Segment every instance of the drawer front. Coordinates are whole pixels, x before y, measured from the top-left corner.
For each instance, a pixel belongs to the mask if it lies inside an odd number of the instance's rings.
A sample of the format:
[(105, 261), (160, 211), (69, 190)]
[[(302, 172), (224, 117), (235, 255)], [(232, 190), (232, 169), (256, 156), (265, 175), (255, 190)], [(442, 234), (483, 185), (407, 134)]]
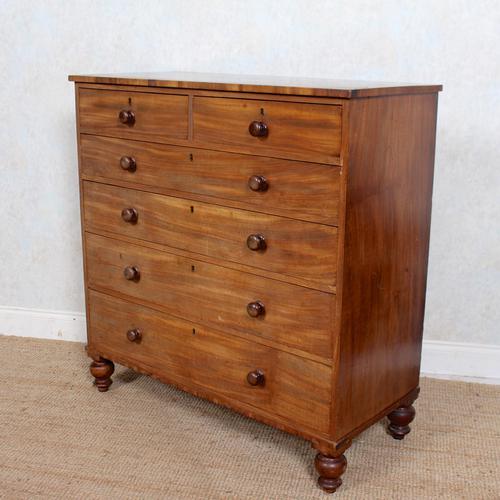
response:
[[(331, 339), (330, 332), (333, 326), (335, 299), (334, 295), (233, 270), (191, 259), (87, 233), (86, 238), (87, 284), (90, 289), (109, 290), (131, 297), (148, 305), (153, 305), (178, 317), (202, 323), (223, 331), (266, 338), (326, 358), (331, 358)], [(128, 273), (129, 280), (124, 275), (125, 267)], [(248, 308), (253, 315), (249, 315)]]
[[(84, 215), (86, 228), (94, 232), (107, 231), (157, 243), (274, 272), (306, 279), (322, 288), (333, 287), (335, 283), (337, 236), (337, 228), (330, 226), (299, 221), (204, 203), (90, 182), (84, 182)], [(134, 214), (131, 222), (127, 222), (121, 217), (124, 209)]]
[[(126, 138), (165, 142), (171, 139), (180, 140), (188, 140), (188, 97), (184, 95), (177, 95), (101, 90), (81, 88), (79, 92), (79, 122), (80, 132)], [(119, 114), (123, 112), (122, 119), (128, 119), (130, 123), (121, 123)]]
[[(220, 149), (233, 150), (239, 152), (323, 163), (339, 163), (341, 148), (341, 115), (342, 109), (340, 105), (313, 104), (209, 97), (195, 97), (193, 101), (193, 125), (194, 141), (213, 144)], [(266, 136), (253, 136), (250, 130), (250, 126), (254, 134), (267, 132)]]
[[(328, 431), (331, 369), (327, 366), (274, 349), (222, 334), (210, 329), (154, 311), (150, 309), (94, 292), (89, 292), (90, 324), (90, 343), (92, 348), (100, 350), (125, 362), (189, 387), (197, 386), (214, 393), (258, 407), (292, 421), (323, 432)], [(128, 330), (137, 330), (134, 341), (130, 341), (127, 337)], [(259, 371), (259, 375), (250, 380), (258, 385), (251, 385), (247, 380), (247, 376)]]
[(338, 225), (340, 168), (325, 165), (277, 159), (147, 143), (87, 135), (81, 135), (80, 143), (82, 176), (87, 177), (100, 177), (209, 196), (244, 203), (252, 210), (331, 225)]

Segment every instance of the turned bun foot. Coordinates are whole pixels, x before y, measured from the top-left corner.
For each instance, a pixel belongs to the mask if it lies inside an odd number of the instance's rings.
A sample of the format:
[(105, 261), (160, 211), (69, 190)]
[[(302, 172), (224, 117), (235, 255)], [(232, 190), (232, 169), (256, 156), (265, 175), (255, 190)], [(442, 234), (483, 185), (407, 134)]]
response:
[(389, 412), (388, 418), (390, 422), (388, 429), (389, 434), (395, 439), (401, 440), (411, 431), (409, 424), (414, 420), (416, 412), (415, 408), (411, 405), (398, 408), (390, 413)]
[(337, 457), (331, 457), (318, 452), (315, 459), (315, 467), (319, 474), (318, 483), (321, 488), (328, 493), (334, 493), (342, 483), (340, 476), (345, 472), (347, 465), (347, 461), (344, 455), (341, 455)]
[(95, 379), (95, 384), (100, 392), (106, 392), (109, 388), (112, 383), (111, 376), (114, 371), (114, 365), (111, 361), (101, 358), (92, 362), (90, 366), (90, 371), (92, 375)]

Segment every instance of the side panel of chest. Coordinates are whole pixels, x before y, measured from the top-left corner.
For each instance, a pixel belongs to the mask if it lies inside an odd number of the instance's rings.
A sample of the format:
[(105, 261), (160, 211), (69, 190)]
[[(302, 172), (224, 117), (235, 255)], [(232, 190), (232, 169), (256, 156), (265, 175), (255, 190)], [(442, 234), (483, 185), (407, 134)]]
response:
[(418, 387), (423, 325), (431, 210), (437, 107), (437, 94), (387, 97), (383, 99), (360, 99), (350, 103), (349, 158), (344, 235), (342, 286), (338, 314), (341, 331), (335, 398), (332, 431), (339, 439), (383, 414), (385, 409)]

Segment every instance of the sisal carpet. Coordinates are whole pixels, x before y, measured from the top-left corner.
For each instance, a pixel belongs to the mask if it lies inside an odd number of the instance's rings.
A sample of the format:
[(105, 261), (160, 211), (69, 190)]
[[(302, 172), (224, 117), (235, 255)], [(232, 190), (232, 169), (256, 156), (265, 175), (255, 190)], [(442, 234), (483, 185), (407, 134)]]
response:
[(500, 499), (500, 387), (429, 379), (423, 379), (413, 431), (400, 443), (387, 436), (380, 422), (357, 438), (346, 454), (349, 463), (342, 487), (331, 497), (316, 489), (313, 462), (314, 452), (307, 442), (258, 423), (118, 366), (109, 392), (102, 394), (93, 388), (83, 344), (0, 336), (0, 498), (5, 499), (209, 499), (432, 499)]

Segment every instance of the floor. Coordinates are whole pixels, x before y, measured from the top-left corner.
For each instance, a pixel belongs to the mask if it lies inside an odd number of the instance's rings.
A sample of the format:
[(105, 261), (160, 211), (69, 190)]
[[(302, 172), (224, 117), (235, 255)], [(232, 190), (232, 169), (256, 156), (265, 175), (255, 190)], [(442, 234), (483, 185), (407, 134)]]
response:
[(314, 452), (307, 442), (247, 419), (233, 412), (201, 400), (118, 366), (109, 393), (98, 393), (88, 372), (88, 361), (82, 344), (76, 343), (0, 336), (0, 416), (1, 420), (0, 473), (0, 498), (5, 499), (209, 499), (442, 499), (500, 499), (500, 387), (423, 378), (412, 432), (400, 443), (386, 435), (382, 421), (358, 437), (346, 454), (349, 463), (342, 487), (331, 498), (316, 488), (313, 462)]

